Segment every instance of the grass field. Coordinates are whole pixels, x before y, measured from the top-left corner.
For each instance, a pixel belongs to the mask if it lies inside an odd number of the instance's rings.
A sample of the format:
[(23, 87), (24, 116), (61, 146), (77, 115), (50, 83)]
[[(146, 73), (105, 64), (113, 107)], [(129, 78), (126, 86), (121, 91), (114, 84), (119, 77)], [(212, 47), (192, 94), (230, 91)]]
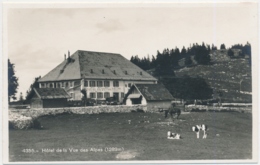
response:
[[(189, 114), (183, 114), (178, 121), (176, 120), (168, 125), (169, 119), (164, 119), (163, 114), (149, 113), (119, 113), (101, 114), (85, 115), (67, 114), (52, 116), (45, 116), (38, 118), (44, 128), (41, 130), (9, 130), (9, 137), (10, 161), (69, 161), (112, 160), (182, 160), (201, 159), (205, 160), (226, 159), (252, 159), (252, 114), (219, 112), (193, 112)], [(196, 134), (191, 131), (191, 126), (202, 123), (208, 124), (209, 130), (207, 139), (196, 139)], [(183, 137), (179, 140), (170, 140), (166, 138), (167, 130), (178, 133)], [(55, 152), (45, 152), (47, 148)], [(73, 147), (74, 152), (70, 151)], [(59, 153), (57, 149), (61, 149)]]

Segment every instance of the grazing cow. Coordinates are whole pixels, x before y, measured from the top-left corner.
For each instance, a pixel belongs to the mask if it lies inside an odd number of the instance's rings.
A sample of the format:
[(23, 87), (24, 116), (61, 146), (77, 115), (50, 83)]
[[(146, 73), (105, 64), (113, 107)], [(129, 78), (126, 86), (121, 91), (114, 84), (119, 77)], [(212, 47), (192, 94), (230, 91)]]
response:
[(207, 134), (206, 131), (208, 130), (207, 125), (203, 124), (201, 125), (197, 125), (192, 127), (192, 131), (195, 132), (196, 132), (197, 136), (198, 139), (199, 137), (200, 130), (201, 132), (202, 130), (204, 134), (203, 135), (203, 139), (207, 138)]
[(181, 138), (180, 134), (170, 132), (169, 130), (167, 133), (167, 139), (180, 139)]
[(175, 103), (172, 103), (169, 108), (169, 109), (165, 111), (165, 118), (167, 118), (168, 114), (169, 113), (172, 119), (174, 114), (175, 115), (176, 113), (177, 117), (176, 117), (178, 120), (179, 115), (180, 117), (181, 111), (180, 109), (176, 107)]

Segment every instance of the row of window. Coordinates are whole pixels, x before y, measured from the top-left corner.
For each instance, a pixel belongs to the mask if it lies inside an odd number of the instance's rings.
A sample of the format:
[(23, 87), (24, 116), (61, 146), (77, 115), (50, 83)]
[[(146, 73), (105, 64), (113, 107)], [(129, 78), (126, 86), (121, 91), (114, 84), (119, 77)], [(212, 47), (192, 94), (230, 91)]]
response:
[[(41, 88), (62, 88), (66, 87), (66, 88), (70, 87), (73, 88), (74, 86), (74, 81), (68, 81), (66, 82), (47, 83), (41, 83)], [(91, 81), (85, 80), (84, 83), (84, 87), (110, 87), (110, 81)], [(119, 87), (119, 81), (113, 81), (113, 87)], [(125, 84), (126, 87), (131, 87), (132, 84), (130, 82), (129, 84)]]
[(63, 82), (49, 83), (41, 83), (41, 88), (60, 88), (69, 87), (73, 88), (74, 86), (74, 81), (66, 81), (68, 82)]
[[(98, 98), (99, 99), (113, 97), (109, 95), (111, 94), (108, 92), (103, 92), (105, 93), (101, 92), (96, 92), (98, 93), (91, 92), (89, 97), (93, 99)], [(121, 94), (121, 98), (124, 98), (125, 95), (122, 91)]]
[[(84, 83), (84, 87), (89, 87), (87, 86), (92, 87), (97, 87), (95, 86), (100, 87), (104, 87), (102, 86), (106, 87), (110, 87), (110, 81), (89, 81), (85, 80)], [(119, 81), (113, 81), (113, 87), (119, 87)]]
[[(96, 92), (98, 93), (91, 92), (89, 96), (90, 98), (94, 99), (98, 98), (99, 99), (112, 97), (109, 92), (103, 92), (105, 93), (101, 92)], [(75, 94), (72, 92), (71, 91), (70, 95), (72, 98), (73, 100), (75, 98)], [(124, 98), (125, 95), (122, 91), (121, 94), (121, 98)], [(114, 93), (113, 96), (115, 95)], [(118, 92), (117, 94), (119, 94)]]

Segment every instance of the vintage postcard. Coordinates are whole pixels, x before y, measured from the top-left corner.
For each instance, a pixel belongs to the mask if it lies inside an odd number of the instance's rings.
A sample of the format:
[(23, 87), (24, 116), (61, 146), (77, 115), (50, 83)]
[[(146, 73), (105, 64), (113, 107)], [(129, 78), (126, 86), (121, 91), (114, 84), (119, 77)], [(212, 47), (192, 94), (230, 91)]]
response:
[(3, 2), (3, 9), (3, 123), (3, 163), (10, 164), (70, 163), (74, 164), (91, 163), (233, 163), (256, 163), (258, 159), (258, 62), (258, 22), (259, 18), (258, 1), (234, 1), (226, 2), (206, 1), (182, 2), (178, 1), (164, 2), (157, 1), (118, 3), (108, 1), (96, 3), (79, 2), (75, 3), (43, 3)]

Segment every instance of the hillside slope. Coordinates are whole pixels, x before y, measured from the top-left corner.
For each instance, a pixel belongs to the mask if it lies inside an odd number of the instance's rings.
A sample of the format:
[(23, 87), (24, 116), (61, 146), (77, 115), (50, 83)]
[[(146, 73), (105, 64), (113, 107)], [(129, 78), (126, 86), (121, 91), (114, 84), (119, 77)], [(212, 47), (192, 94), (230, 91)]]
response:
[[(219, 50), (220, 51), (215, 51), (211, 53), (211, 57), (212, 65), (199, 65), (187, 68), (187, 67), (181, 69), (175, 70), (176, 77), (181, 77), (187, 75), (191, 77), (195, 77), (199, 76), (205, 79), (215, 91), (222, 91), (224, 100), (228, 102), (251, 102), (252, 98), (251, 91), (252, 93), (251, 76), (251, 67), (248, 62), (248, 59), (242, 58), (236, 58), (230, 59), (227, 54), (227, 51)], [(214, 97), (217, 97), (215, 93)]]

